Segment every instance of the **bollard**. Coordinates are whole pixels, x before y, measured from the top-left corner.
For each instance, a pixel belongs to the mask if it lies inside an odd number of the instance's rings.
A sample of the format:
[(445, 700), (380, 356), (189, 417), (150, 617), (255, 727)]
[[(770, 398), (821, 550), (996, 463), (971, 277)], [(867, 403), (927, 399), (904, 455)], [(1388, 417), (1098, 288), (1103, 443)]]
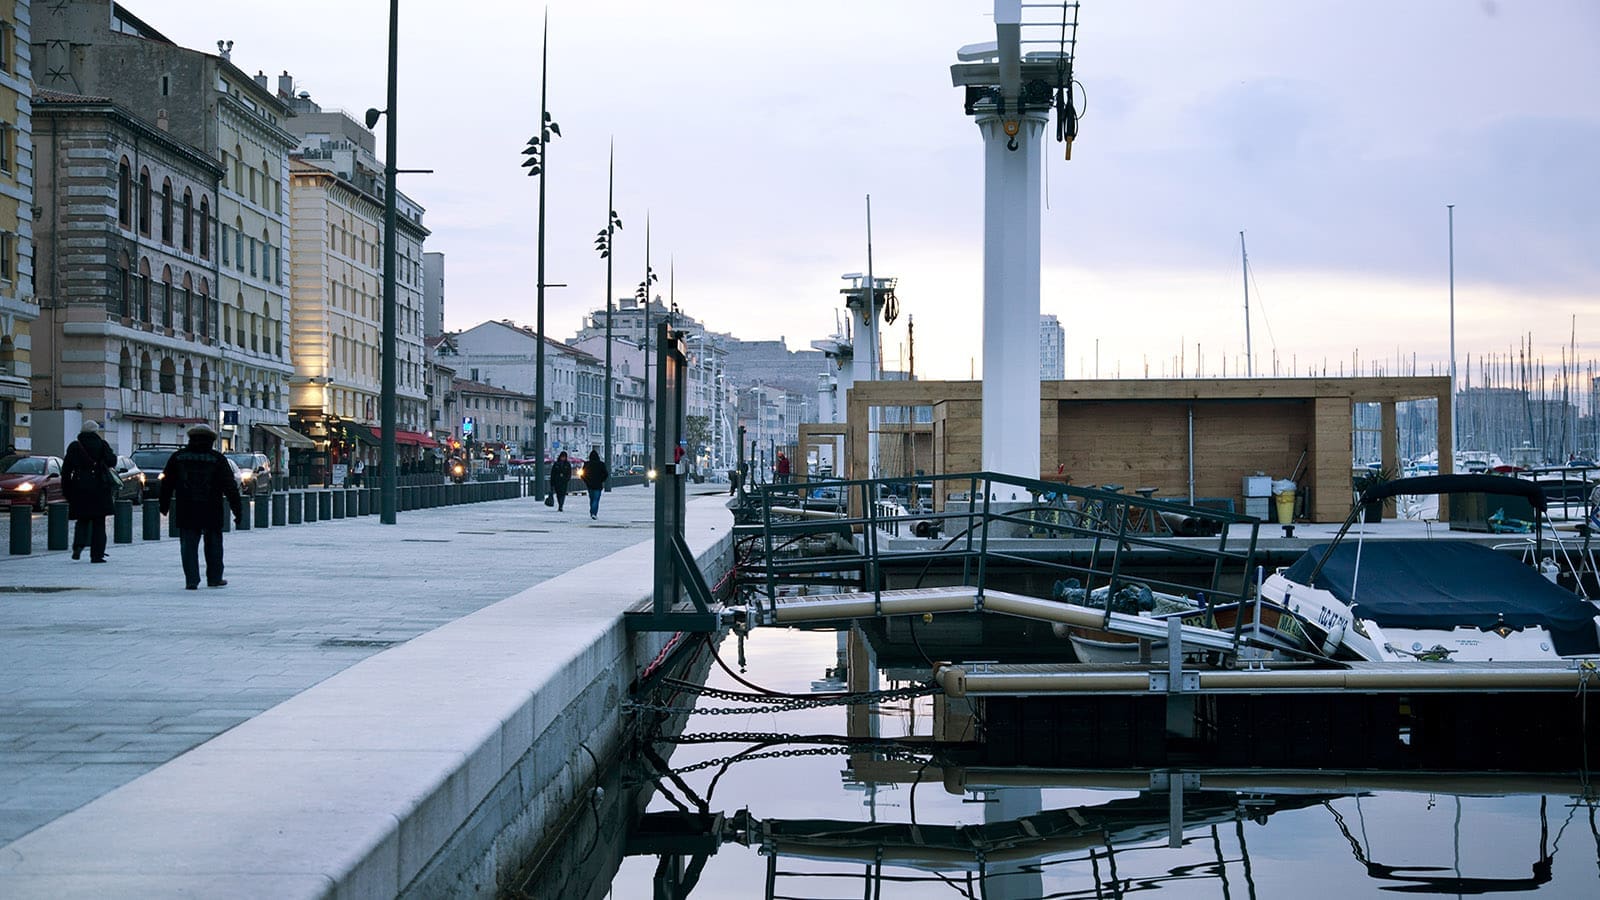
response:
[(237, 526), (238, 530), (242, 531), (251, 529), (254, 519), (253, 508), (258, 502), (258, 498), (251, 496), (241, 496), (241, 516)]
[(57, 502), (48, 505), (47, 538), (47, 550), (63, 550), (68, 549), (68, 505), (63, 502)]
[(32, 541), (32, 509), (30, 505), (17, 504), (10, 506), (10, 555), (26, 555), (31, 554)]
[(342, 489), (337, 489), (331, 492), (331, 504), (330, 515), (333, 520), (342, 519), (346, 517), (346, 510), (345, 503), (346, 491)]
[(290, 525), (303, 523), (304, 491), (287, 491), (288, 502), (287, 521)]
[(356, 489), (356, 500), (358, 515), (363, 516), (370, 515), (370, 507), (369, 494), (368, 490), (364, 488)]
[(409, 484), (399, 489), (401, 502), (400, 509), (404, 511), (411, 511), (416, 509), (416, 488)]
[(289, 491), (285, 489), (272, 494), (271, 503), (272, 526), (280, 527), (288, 525), (288, 501)]
[(324, 490), (319, 492), (318, 503), (318, 519), (322, 521), (327, 521), (333, 518), (332, 513), (332, 502), (333, 490)]
[[(117, 544), (129, 544), (133, 542), (132, 512), (133, 508), (132, 502), (128, 500), (118, 500), (114, 502), (113, 525), (113, 542)], [(150, 506), (155, 507), (155, 503), (149, 503)]]
[(254, 506), (254, 528), (259, 529), (269, 528), (272, 509), (276, 504), (275, 495), (269, 495), (265, 497), (257, 497)]
[(445, 490), (443, 484), (435, 484), (430, 487), (433, 499), (433, 504), (435, 508), (441, 507), (446, 504), (445, 495)]
[[(175, 504), (173, 505), (166, 517), (167, 525), (167, 536), (174, 538), (179, 537), (179, 528), (178, 517)], [(150, 500), (143, 501), (148, 503), (155, 502)]]
[(233, 531), (233, 520), (232, 509), (225, 499), (222, 502), (223, 511), (222, 516), (222, 530), (224, 533)]
[(158, 503), (146, 502), (141, 504), (142, 524), (143, 531), (142, 538), (146, 541), (157, 541), (161, 539), (162, 523)]
[(381, 488), (376, 485), (366, 489), (366, 502), (364, 507), (369, 515), (381, 515), (382, 509)]
[(347, 488), (345, 491), (345, 514), (347, 518), (355, 518), (359, 516), (359, 491), (354, 488)]
[(319, 501), (320, 490), (307, 490), (303, 496), (303, 522), (308, 523), (316, 523), (319, 519), (320, 506)]

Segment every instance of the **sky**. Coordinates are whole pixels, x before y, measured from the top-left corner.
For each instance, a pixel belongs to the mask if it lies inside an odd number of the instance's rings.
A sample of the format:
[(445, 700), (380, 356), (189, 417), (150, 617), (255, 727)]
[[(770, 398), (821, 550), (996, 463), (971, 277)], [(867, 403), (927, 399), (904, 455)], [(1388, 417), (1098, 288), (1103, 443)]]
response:
[[(1174, 0), (1082, 0), (1076, 70), (1085, 110), (1070, 162), (1053, 141), (1046, 148), (1041, 307), (1066, 326), (1068, 378), (1238, 374), (1245, 363), (1245, 317), (1239, 231), (1250, 253), (1250, 344), (1257, 374), (1448, 372), (1451, 303), (1448, 204), (1453, 204), (1457, 361), (1513, 352), (1525, 338), (1552, 368), (1575, 333), (1579, 359), (1600, 359), (1600, 167), (1600, 5), (1586, 0), (1327, 0), (1178, 2)], [(901, 317), (884, 332), (885, 365), (904, 369), (908, 321), (915, 321), (917, 376), (961, 379), (981, 370), (983, 143), (949, 78), (957, 47), (995, 38), (988, 0), (811, 0), (802, 4), (720, 0), (554, 0), (549, 5), (548, 106), (562, 133), (548, 151), (546, 281), (546, 332), (566, 339), (604, 302), (606, 269), (592, 242), (605, 223), (608, 147), (614, 146), (617, 234), (613, 296), (632, 296), (645, 271), (645, 219), (658, 292), (715, 330), (802, 347), (834, 332), (842, 273), (866, 270), (866, 197), (871, 194), (874, 274), (897, 276)], [(436, 171), (402, 177), (401, 189), (427, 207), (428, 248), (446, 254), (446, 328), (535, 316), (537, 179), (523, 177), (520, 151), (539, 119), (541, 5), (481, 0), (451, 5), (401, 0), (398, 165)], [(359, 112), (384, 103), (388, 4), (379, 0), (129, 0), (128, 9), (179, 43), (204, 50), (231, 38), (233, 62), (248, 73), (288, 71), (321, 105)]]

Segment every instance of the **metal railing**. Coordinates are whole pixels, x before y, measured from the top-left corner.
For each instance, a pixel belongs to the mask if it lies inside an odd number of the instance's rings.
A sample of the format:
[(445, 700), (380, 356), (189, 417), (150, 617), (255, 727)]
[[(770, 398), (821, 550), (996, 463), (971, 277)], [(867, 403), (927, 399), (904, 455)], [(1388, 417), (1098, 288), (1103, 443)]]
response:
[[(1125, 493), (984, 472), (916, 477), (912, 479), (814, 480), (801, 484), (752, 485), (749, 491), (761, 525), (762, 571), (768, 603), (775, 601), (781, 586), (807, 584), (851, 588), (882, 598), (884, 562), (913, 563), (960, 565), (960, 584), (977, 587), (980, 605), (995, 562), (1047, 571), (1061, 578), (1076, 578), (1085, 594), (1103, 587), (1107, 605), (1118, 588), (1137, 581), (1155, 590), (1181, 594), (1203, 593), (1213, 602), (1243, 602), (1250, 592), (1260, 519)], [(1160, 578), (1146, 570), (1134, 577), (1128, 574), (1130, 559), (1159, 556), (1163, 562)], [(906, 499), (915, 498), (919, 485), (933, 485), (933, 501), (907, 507)], [(810, 556), (795, 553), (796, 545), (812, 550)]]

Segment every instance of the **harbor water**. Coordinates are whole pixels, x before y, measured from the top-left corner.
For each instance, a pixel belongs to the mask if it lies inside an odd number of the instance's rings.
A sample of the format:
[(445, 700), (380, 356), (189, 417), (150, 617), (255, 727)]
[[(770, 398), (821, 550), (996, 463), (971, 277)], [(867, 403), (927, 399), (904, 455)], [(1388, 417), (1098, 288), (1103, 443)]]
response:
[[(685, 690), (661, 705), (694, 713), (654, 712), (664, 726), (625, 758), (602, 763), (587, 803), (508, 891), (509, 897), (638, 898), (869, 897), (1100, 898), (1154, 893), (1174, 897), (1358, 897), (1415, 894), (1591, 897), (1600, 894), (1600, 810), (1582, 758), (1560, 772), (1383, 772), (1352, 764), (1347, 770), (1211, 769), (1202, 764), (1162, 769), (1033, 769), (969, 766), (929, 742), (896, 740), (932, 734), (933, 697), (891, 698), (868, 708), (836, 705), (768, 711), (759, 704)], [(743, 640), (730, 636), (700, 658), (707, 688), (805, 695), (843, 690), (841, 641), (835, 632), (763, 628)], [(875, 689), (906, 687), (912, 678), (900, 670), (876, 673)]]

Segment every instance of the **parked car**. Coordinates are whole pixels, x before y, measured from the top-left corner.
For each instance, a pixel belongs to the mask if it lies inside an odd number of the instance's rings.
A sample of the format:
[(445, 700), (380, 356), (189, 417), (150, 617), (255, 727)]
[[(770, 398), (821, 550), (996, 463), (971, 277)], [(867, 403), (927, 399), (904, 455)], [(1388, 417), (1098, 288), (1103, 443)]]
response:
[(11, 504), (27, 504), (43, 512), (49, 502), (64, 499), (64, 489), (61, 476), (62, 461), (59, 457), (12, 454), (0, 458), (0, 498)]
[(114, 471), (121, 481), (121, 486), (116, 492), (114, 498), (119, 500), (126, 499), (137, 503), (142, 500), (145, 486), (146, 475), (140, 467), (133, 462), (131, 458), (124, 456), (118, 456)]
[(239, 468), (241, 479), (241, 493), (252, 495), (267, 493), (272, 490), (271, 475), (271, 466), (265, 454), (257, 452), (239, 451), (224, 454)]
[(139, 448), (131, 454), (130, 459), (144, 474), (142, 499), (150, 499), (158, 497), (162, 474), (169, 458), (179, 447), (175, 445), (166, 446), (147, 446)]

